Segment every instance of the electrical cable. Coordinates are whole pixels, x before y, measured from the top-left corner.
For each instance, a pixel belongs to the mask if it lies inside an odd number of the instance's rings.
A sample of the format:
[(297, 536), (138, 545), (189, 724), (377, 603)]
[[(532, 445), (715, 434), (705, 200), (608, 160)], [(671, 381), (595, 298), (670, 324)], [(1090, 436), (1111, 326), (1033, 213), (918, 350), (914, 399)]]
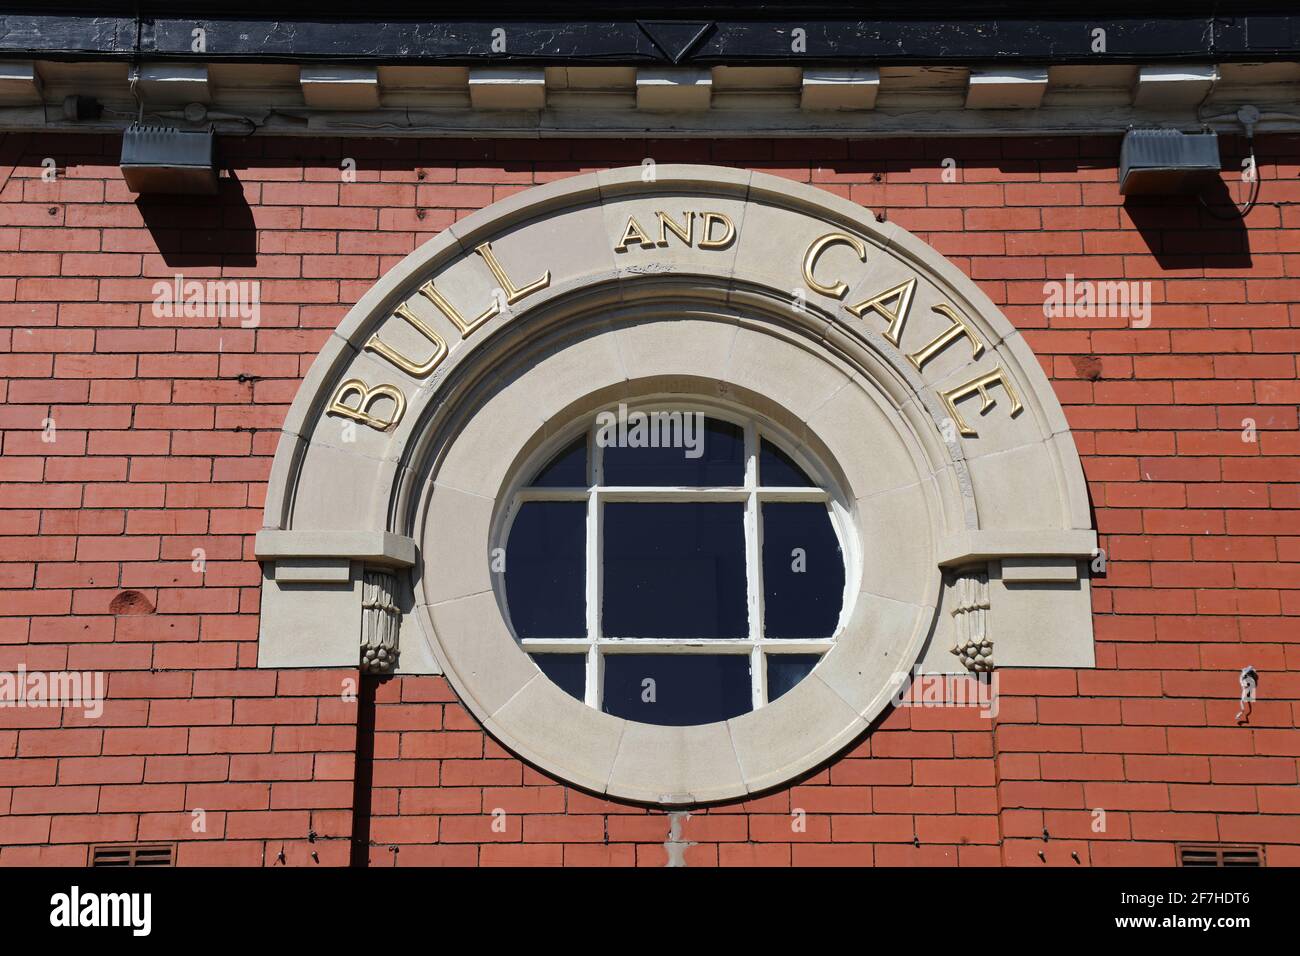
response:
[(144, 101), (137, 88), (140, 69), (140, 55), (142, 24), (142, 19), (140, 15), (140, 5), (138, 1), (136, 3), (135, 32), (131, 65), (129, 73), (129, 89), (138, 106), (138, 112), (136, 120), (136, 124), (142, 124), (144, 113)]
[(1237, 110), (1235, 114), (1245, 131), (1248, 154), (1248, 164), (1250, 188), (1248, 198), (1244, 205), (1233, 204), (1235, 215), (1225, 215), (1218, 212), (1205, 200), (1204, 194), (1198, 194), (1197, 198), (1200, 204), (1211, 217), (1221, 221), (1235, 221), (1243, 219), (1256, 205), (1260, 191), (1260, 175), (1254, 149), (1254, 131), (1261, 115), (1259, 109), (1248, 105)]

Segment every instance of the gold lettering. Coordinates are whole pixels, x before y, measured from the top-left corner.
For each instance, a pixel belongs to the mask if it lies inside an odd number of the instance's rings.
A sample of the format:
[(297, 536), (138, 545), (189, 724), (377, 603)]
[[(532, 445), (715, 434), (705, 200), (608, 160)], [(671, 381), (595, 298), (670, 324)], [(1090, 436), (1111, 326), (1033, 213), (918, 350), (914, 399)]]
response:
[(363, 348), (375, 352), (406, 373), (417, 378), (423, 378), (432, 372), (448, 353), (448, 346), (439, 334), (416, 315), (407, 305), (403, 304), (394, 310), (394, 315), (403, 319), (434, 345), (433, 354), (422, 363), (417, 363), (404, 356), (380, 340), (378, 333), (373, 333)]
[[(886, 339), (895, 346), (899, 345), (900, 337), (907, 318), (917, 280), (913, 277), (904, 282), (860, 303), (846, 307), (847, 311), (859, 318), (863, 318), (866, 311), (874, 311), (888, 320), (890, 324), (884, 334)], [(887, 305), (888, 301), (898, 299), (898, 305), (892, 309)]]
[(668, 246), (667, 231), (671, 231), (688, 246), (693, 245), (693, 230), (695, 213), (691, 211), (683, 212), (686, 219), (685, 227), (680, 226), (665, 213), (661, 211), (655, 213), (660, 222), (659, 239), (657, 245), (663, 247)]
[(501, 305), (498, 298), (494, 295), (492, 304), (481, 314), (471, 322), (466, 320), (445, 296), (437, 289), (432, 281), (427, 281), (417, 290), (439, 309), (458, 329), (463, 339), (484, 323), (499, 314)]
[(498, 283), (501, 295), (494, 294), (492, 303), (472, 321), (467, 320), (459, 311), (436, 287), (432, 281), (426, 282), (417, 290), (439, 309), (460, 331), (462, 338), (467, 337), (479, 327), (500, 313), (502, 306), (501, 297), (507, 305), (512, 305), (527, 296), (549, 285), (550, 275), (549, 269), (539, 278), (522, 287), (516, 286), (503, 268), (488, 241), (474, 248), (474, 252), (482, 257)]
[(978, 394), (982, 401), (979, 414), (983, 414), (996, 403), (993, 397), (989, 395), (987, 389), (1000, 384), (1005, 390), (1011, 401), (1010, 415), (1015, 416), (1024, 408), (1012, 385), (1005, 379), (1003, 369), (999, 366), (991, 372), (981, 375), (962, 385), (941, 393), (942, 398), (961, 434), (967, 437), (977, 437), (977, 432), (962, 417), (956, 406), (956, 402), (968, 397)]
[[(665, 247), (669, 245), (668, 233), (672, 233), (688, 246), (694, 245), (694, 224), (697, 214), (702, 222), (702, 235), (697, 245), (698, 249), (722, 249), (728, 247), (735, 239), (737, 232), (733, 221), (725, 214), (717, 212), (702, 212), (686, 211), (681, 214), (685, 217), (685, 223), (679, 223), (664, 211), (655, 211), (659, 224), (658, 241), (653, 240), (635, 217), (629, 216), (621, 239), (614, 247), (614, 251), (621, 253), (627, 251), (630, 245), (635, 244), (643, 248)], [(715, 237), (716, 226), (721, 226), (721, 233)]]
[(932, 306), (932, 310), (946, 316), (953, 324), (918, 352), (909, 355), (909, 359), (918, 371), (936, 354), (959, 337), (965, 336), (972, 345), (972, 358), (977, 358), (982, 354), (984, 347), (975, 330), (966, 320), (950, 306), (943, 304)]
[[(706, 212), (702, 214), (703, 224), (702, 230), (703, 236), (698, 245), (699, 249), (724, 249), (735, 239), (736, 231), (734, 223), (727, 215), (715, 212)], [(711, 238), (712, 228), (715, 223), (722, 223), (725, 228), (723, 235), (715, 239)]]
[[(404, 413), (406, 403), (403, 393), (397, 386), (386, 384), (370, 387), (358, 379), (352, 379), (345, 382), (338, 388), (326, 412), (347, 417), (381, 431), (386, 431), (395, 426), (401, 419)], [(376, 399), (385, 397), (394, 402), (393, 416), (387, 420), (377, 418), (369, 414), (369, 409)], [(351, 406), (346, 403), (347, 397), (353, 394), (357, 395), (357, 405)]]
[(506, 295), (506, 304), (512, 305), (529, 295), (548, 286), (550, 281), (550, 271), (546, 270), (541, 277), (522, 287), (515, 286), (497, 259), (490, 242), (485, 242), (476, 247), (474, 251), (482, 257)]
[(831, 233), (818, 238), (808, 247), (803, 260), (802, 272), (805, 283), (814, 291), (835, 299), (843, 298), (850, 287), (842, 281), (838, 281), (830, 286), (823, 285), (814, 278), (813, 273), (817, 260), (825, 249), (832, 245), (843, 244), (850, 246), (861, 261), (866, 261), (866, 247), (860, 239), (845, 233)]
[(648, 236), (634, 217), (630, 216), (621, 241), (613, 248), (617, 252), (626, 252), (629, 244), (634, 241), (642, 247), (646, 248), (654, 246), (654, 242)]

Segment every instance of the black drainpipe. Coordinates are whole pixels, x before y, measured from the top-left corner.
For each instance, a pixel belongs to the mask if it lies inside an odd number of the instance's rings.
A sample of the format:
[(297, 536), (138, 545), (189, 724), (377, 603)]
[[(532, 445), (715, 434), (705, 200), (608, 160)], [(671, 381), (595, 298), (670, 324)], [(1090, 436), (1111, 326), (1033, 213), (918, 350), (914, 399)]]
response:
[(374, 749), (376, 714), (376, 691), (383, 677), (362, 673), (360, 677), (357, 698), (358, 711), (352, 808), (352, 825), (350, 867), (368, 867), (370, 860), (371, 809), (374, 765)]

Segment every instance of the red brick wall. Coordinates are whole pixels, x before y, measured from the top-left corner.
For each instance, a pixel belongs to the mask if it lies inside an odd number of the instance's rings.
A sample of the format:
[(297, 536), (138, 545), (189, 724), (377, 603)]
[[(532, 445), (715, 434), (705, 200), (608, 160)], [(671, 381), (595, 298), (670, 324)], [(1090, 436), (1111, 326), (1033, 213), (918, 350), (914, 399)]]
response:
[[(536, 182), (649, 158), (746, 166), (816, 184), (880, 211), (952, 257), (1027, 334), (1061, 398), (1082, 454), (1109, 569), (1094, 585), (1098, 669), (1002, 673), (1001, 715), (991, 723), (970, 710), (897, 709), (848, 753), (795, 786), (750, 802), (693, 813), (680, 827), (688, 864), (1173, 864), (1177, 840), (1264, 843), (1270, 865), (1300, 864), (1300, 631), (1300, 381), (1300, 138), (1265, 138), (1258, 142), (1262, 189), (1245, 231), (1186, 204), (1125, 210), (1116, 189), (1117, 139), (666, 142), (226, 139), (244, 199), (133, 202), (116, 167), (116, 137), (7, 135), (0, 146), (0, 670), (100, 669), (109, 672), (106, 712), (98, 722), (58, 709), (0, 709), (0, 863), (82, 863), (92, 842), (178, 841), (180, 862), (313, 866), (348, 862), (359, 706), (342, 695), (357, 672), (274, 672), (254, 670), (260, 575), (251, 552), (279, 424), (316, 349), (365, 289), (401, 257), (458, 217)], [(664, 864), (671, 822), (663, 813), (606, 802), (562, 786), (512, 757), (482, 732), (442, 678), (405, 678), (378, 688), (367, 819), (371, 864)], [(153, 282), (174, 275), (261, 279), (262, 326), (152, 315)], [(1072, 273), (1080, 279), (1150, 279), (1156, 304), (1149, 329), (1123, 319), (1043, 318), (1043, 282)], [(1238, 672), (1247, 663), (1260, 670), (1259, 700), (1247, 726), (1236, 725)], [(118, 615), (109, 606), (124, 589), (145, 598)], [(340, 183), (342, 157), (358, 160), (358, 182)], [(943, 158), (956, 159), (957, 183), (942, 182)], [(1236, 167), (1241, 144), (1225, 143), (1225, 166)], [(44, 158), (58, 162), (58, 179), (41, 181)], [(1257, 422), (1257, 441), (1242, 441), (1244, 418)], [(192, 570), (193, 549), (206, 550), (206, 571)], [(42, 441), (43, 420), (54, 419), (57, 441)], [(1095, 809), (1106, 811), (1106, 831), (1093, 832)]]

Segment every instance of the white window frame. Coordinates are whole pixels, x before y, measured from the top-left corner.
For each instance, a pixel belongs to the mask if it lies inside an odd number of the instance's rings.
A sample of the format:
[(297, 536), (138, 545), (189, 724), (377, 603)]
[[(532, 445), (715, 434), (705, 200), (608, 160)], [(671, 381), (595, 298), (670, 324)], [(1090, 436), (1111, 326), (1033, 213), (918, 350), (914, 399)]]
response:
[[(585, 427), (572, 426), (530, 458), (522, 469), (498, 543), (504, 550), (521, 505), (532, 501), (586, 502), (585, 597), (586, 635), (574, 638), (518, 638), (502, 591), (503, 613), (513, 636), (526, 653), (585, 653), (584, 703), (600, 712), (603, 704), (605, 655), (621, 653), (666, 654), (749, 654), (752, 711), (768, 705), (767, 657), (771, 654), (824, 654), (833, 647), (851, 612), (852, 567), (846, 529), (849, 513), (838, 501), (823, 467), (792, 447), (793, 441), (750, 415), (703, 405), (653, 401), (628, 404), (628, 410), (696, 413), (743, 429), (744, 483), (735, 487), (611, 486), (603, 484), (604, 449), (595, 438), (597, 426), (593, 415)], [(742, 502), (749, 634), (742, 639), (609, 637), (601, 633), (600, 611), (603, 598), (603, 505), (607, 502)], [(831, 637), (814, 639), (769, 638), (764, 635), (761, 505), (767, 502), (806, 502), (825, 503), (844, 566), (845, 583), (838, 621)], [(581, 435), (585, 435), (588, 487), (531, 487), (522, 485)], [(766, 439), (792, 459), (816, 484), (812, 487), (759, 486), (758, 469), (761, 441)]]

